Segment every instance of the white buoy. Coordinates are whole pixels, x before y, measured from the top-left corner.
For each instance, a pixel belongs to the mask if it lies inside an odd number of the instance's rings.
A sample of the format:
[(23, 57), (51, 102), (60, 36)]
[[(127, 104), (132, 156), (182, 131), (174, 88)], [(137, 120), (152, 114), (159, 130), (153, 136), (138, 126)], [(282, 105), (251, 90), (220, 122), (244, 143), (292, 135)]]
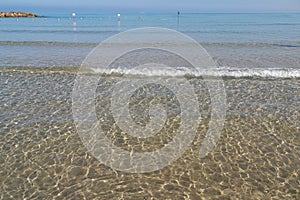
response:
[(76, 15), (76, 13), (74, 12), (72, 13), (73, 21), (73, 30), (76, 31), (77, 29)]

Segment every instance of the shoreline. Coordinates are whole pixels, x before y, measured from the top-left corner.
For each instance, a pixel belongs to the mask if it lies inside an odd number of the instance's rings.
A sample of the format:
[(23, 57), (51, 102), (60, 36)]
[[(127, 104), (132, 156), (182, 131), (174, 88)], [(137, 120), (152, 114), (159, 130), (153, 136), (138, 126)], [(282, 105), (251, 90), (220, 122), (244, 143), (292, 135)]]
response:
[(269, 69), (271, 68), (263, 69), (258, 68), (250, 70), (250, 69), (229, 68), (221, 69), (213, 71), (199, 71), (199, 74), (188, 74), (190, 73), (174, 74), (169, 73), (167, 74), (154, 74), (156, 73), (151, 74), (143, 73), (142, 71), (138, 71), (135, 73), (126, 73), (126, 71), (116, 70), (108, 71), (104, 69), (103, 70), (99, 70), (91, 68), (82, 69), (82, 66), (52, 66), (46, 67), (24, 66), (0, 66), (0, 73), (21, 73), (40, 74), (38, 73), (47, 74), (59, 73), (62, 74), (87, 74), (100, 76), (111, 77), (134, 76), (151, 77), (161, 76), (168, 77), (184, 77), (188, 79), (193, 78), (208, 77), (212, 78), (233, 79), (242, 79), (265, 80), (299, 80), (300, 78), (299, 74), (296, 74), (300, 72), (298, 69)]

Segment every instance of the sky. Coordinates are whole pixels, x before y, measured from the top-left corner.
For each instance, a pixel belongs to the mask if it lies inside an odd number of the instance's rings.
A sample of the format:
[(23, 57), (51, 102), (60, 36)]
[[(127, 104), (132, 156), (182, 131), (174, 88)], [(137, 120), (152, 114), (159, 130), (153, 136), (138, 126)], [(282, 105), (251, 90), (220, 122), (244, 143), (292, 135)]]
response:
[(39, 11), (74, 11), (91, 12), (95, 11), (118, 12), (126, 11), (143, 12), (171, 12), (179, 10), (183, 12), (300, 12), (300, 0), (0, 0), (0, 11), (26, 11), (30, 12)]

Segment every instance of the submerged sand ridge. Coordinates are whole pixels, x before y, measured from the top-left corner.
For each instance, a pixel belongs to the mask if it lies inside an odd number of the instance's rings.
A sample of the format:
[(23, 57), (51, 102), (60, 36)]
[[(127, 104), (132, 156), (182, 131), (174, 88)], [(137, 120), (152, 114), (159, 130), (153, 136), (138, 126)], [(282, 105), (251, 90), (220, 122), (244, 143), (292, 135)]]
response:
[(9, 18), (24, 17), (38, 17), (38, 15), (36, 14), (21, 12), (0, 12), (0, 18)]

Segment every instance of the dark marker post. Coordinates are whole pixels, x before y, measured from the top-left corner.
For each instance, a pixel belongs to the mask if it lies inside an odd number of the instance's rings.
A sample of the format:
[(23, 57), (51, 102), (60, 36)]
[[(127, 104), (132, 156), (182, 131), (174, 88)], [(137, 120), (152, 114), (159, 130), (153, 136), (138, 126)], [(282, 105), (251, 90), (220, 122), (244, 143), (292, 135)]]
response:
[[(181, 11), (177, 11), (177, 25), (179, 25), (180, 12)], [(178, 27), (177, 26), (177, 28), (178, 28)]]

